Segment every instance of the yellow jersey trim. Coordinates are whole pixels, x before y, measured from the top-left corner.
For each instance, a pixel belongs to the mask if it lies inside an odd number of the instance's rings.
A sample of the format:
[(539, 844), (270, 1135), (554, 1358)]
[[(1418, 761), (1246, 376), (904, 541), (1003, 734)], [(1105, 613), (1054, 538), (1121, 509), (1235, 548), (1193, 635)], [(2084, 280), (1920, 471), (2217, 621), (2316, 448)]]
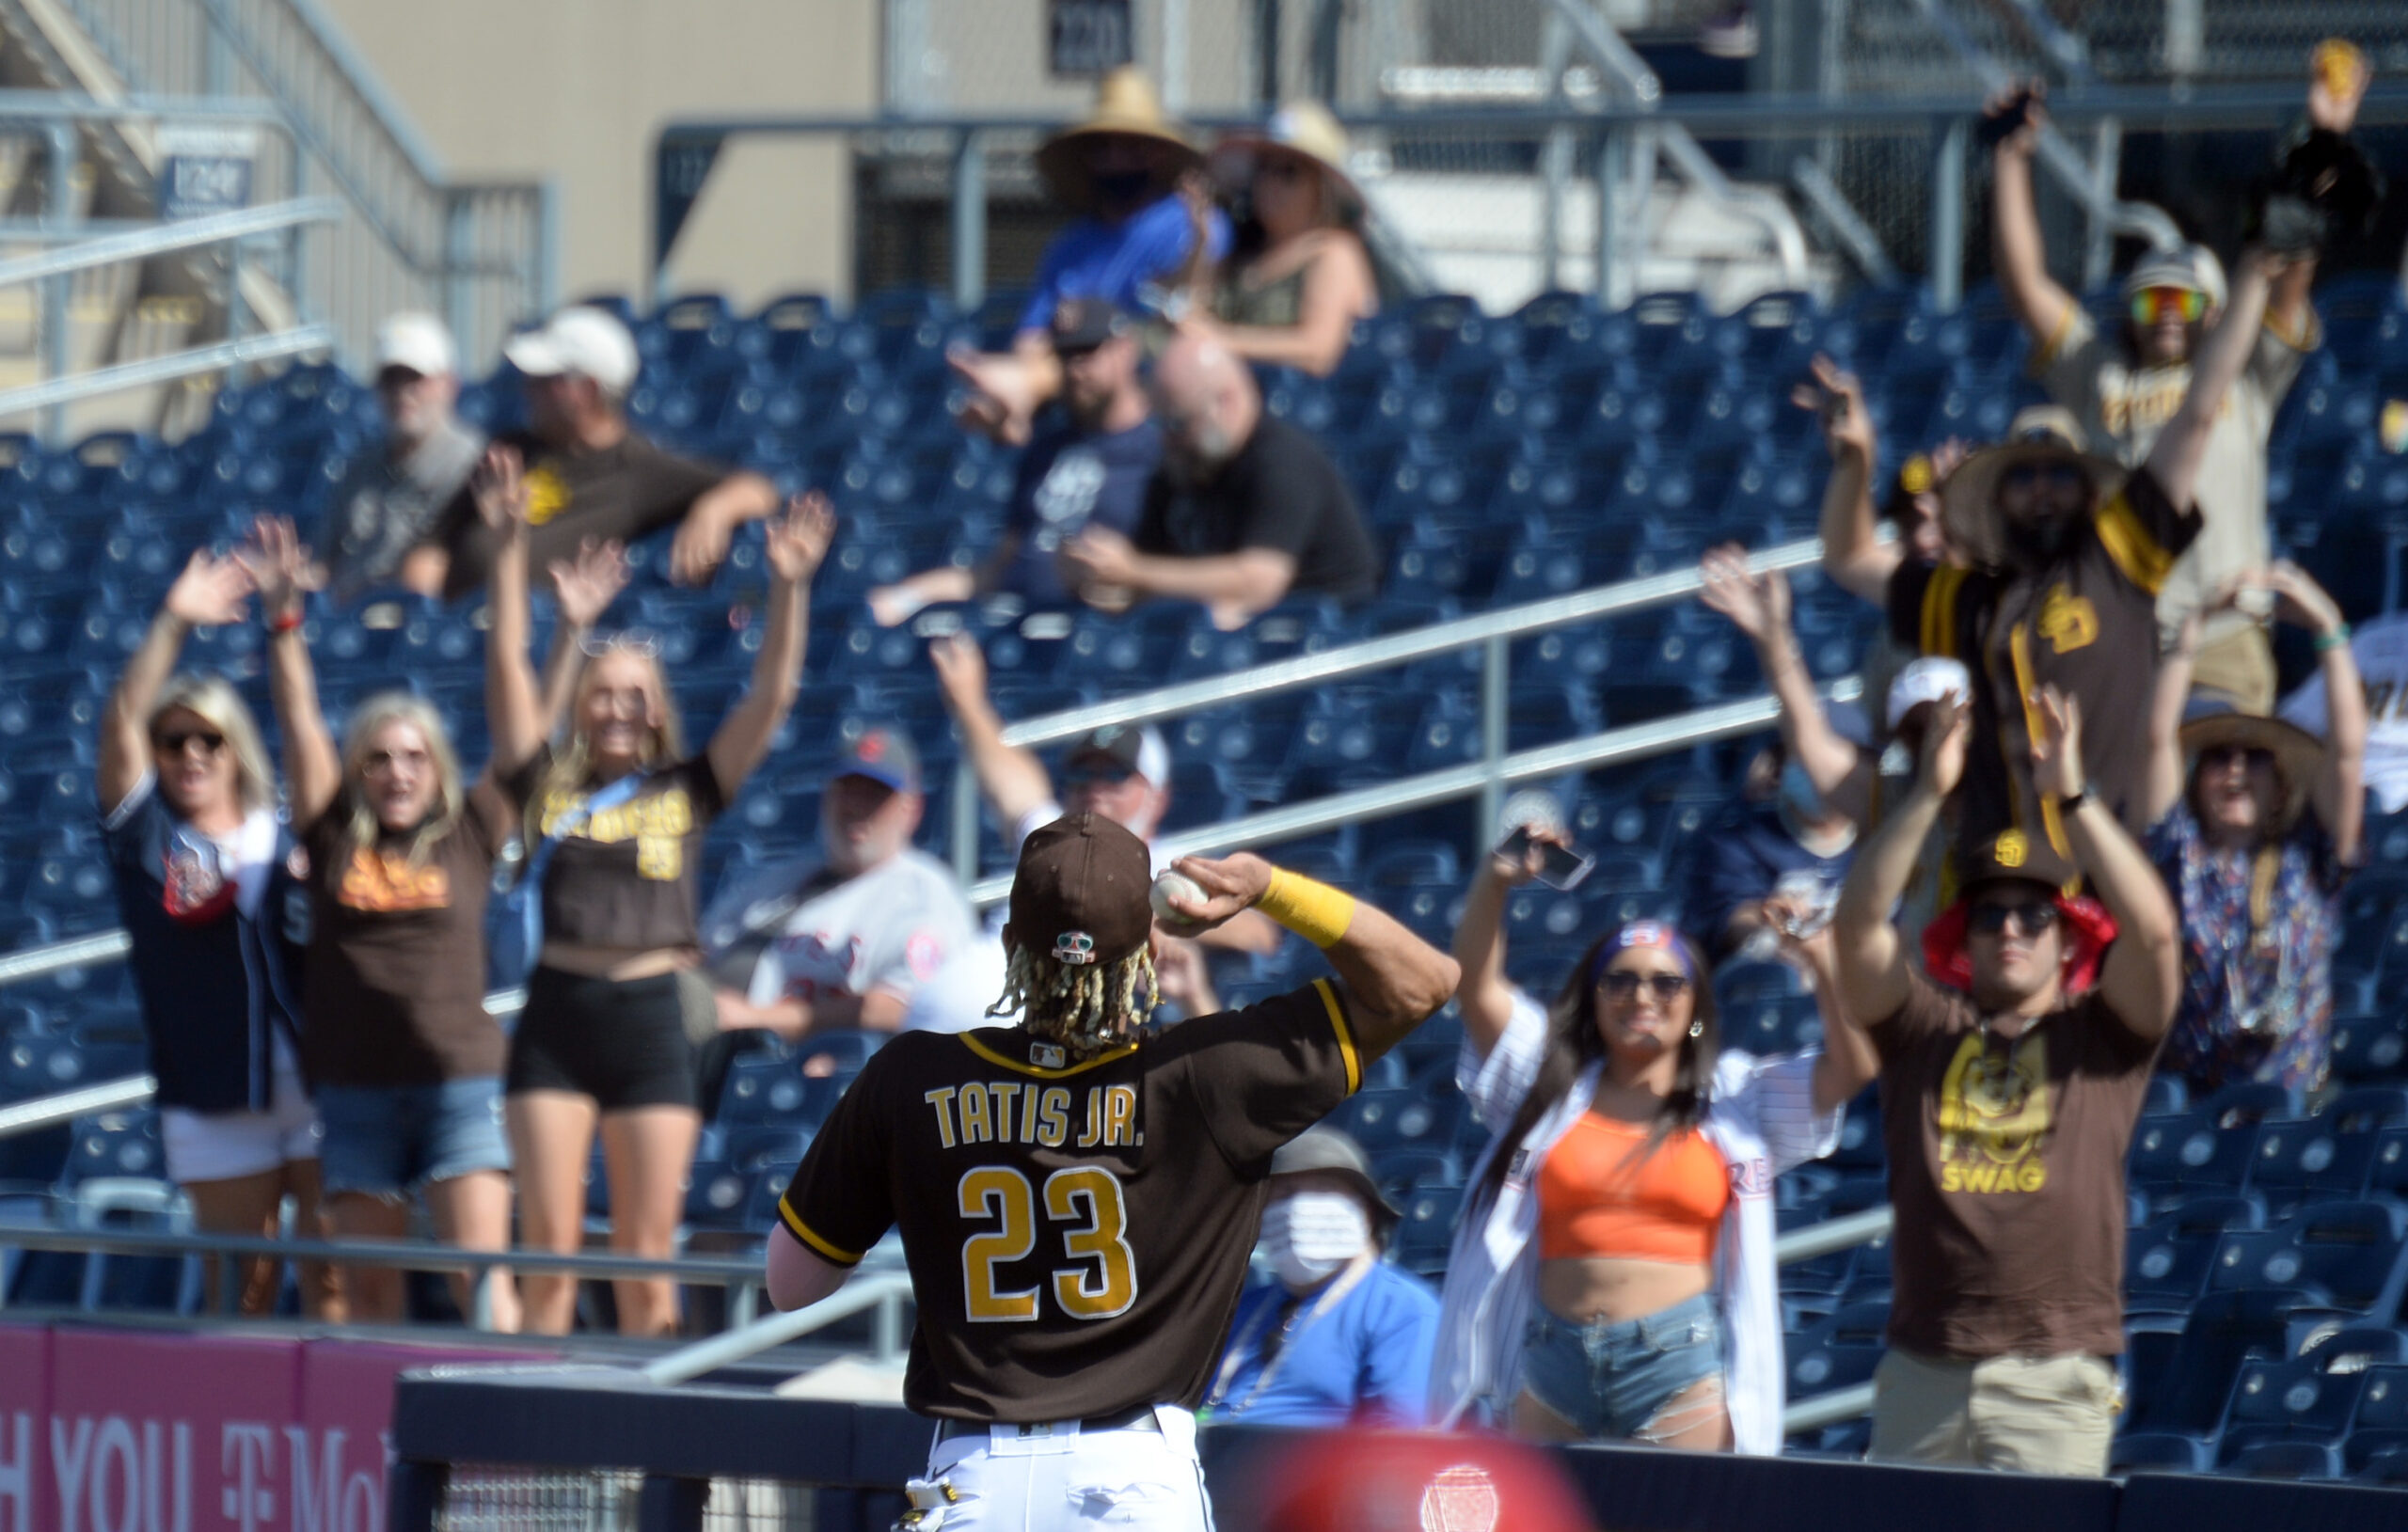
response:
[(2068, 298), (2061, 314), (2060, 320), (2046, 342), (2033, 353), (2027, 367), (2027, 375), (2036, 378), (2061, 355), (2067, 340), (2074, 327), (2080, 312), (2079, 302)]
[(831, 1242), (811, 1229), (795, 1210), (783, 1194), (777, 1203), (781, 1220), (788, 1232), (816, 1254), (835, 1264), (848, 1267), (858, 1265), (863, 1257), (863, 1253), (848, 1252)]
[(2094, 522), (2101, 543), (2117, 568), (2136, 586), (2151, 595), (2157, 594), (2175, 565), (2175, 556), (2163, 548), (2132, 511), (2120, 490), (2097, 515)]
[[(2044, 721), (2032, 700), (2036, 687), (2035, 675), (2030, 661), (2029, 628), (2020, 622), (2010, 630), (2010, 651), (2025, 723), (2027, 747), (2043, 738)], [(2071, 851), (2063, 828), (2061, 813), (2055, 800), (2038, 794), (2036, 783), (2035, 796), (2038, 798), (2045, 836), (2052, 847), (2062, 856), (2070, 857)], [(2020, 824), (2020, 810), (2013, 807), (2014, 796), (2010, 790), (2011, 815)], [(2006, 742), (2002, 738), (2003, 751)]]
[(1931, 572), (1924, 597), (1920, 651), (1926, 655), (1955, 657), (1957, 598), (1970, 572), (1959, 565), (1941, 565)]
[(1059, 1067), (1046, 1067), (1005, 1056), (980, 1042), (973, 1035), (965, 1033), (958, 1035), (965, 1046), (987, 1062), (1030, 1076), (1048, 1080), (1065, 1078), (1125, 1057), (1135, 1050), (1138, 1045), (1133, 1041), (1078, 1063)]
[(1360, 1089), (1362, 1077), (1362, 1063), (1358, 1047), (1351, 1033), (1342, 1005), (1332, 984), (1327, 979), (1315, 979), (1312, 986), (1321, 995), (1338, 1040), (1346, 1074), (1346, 1094), (1351, 1097)]

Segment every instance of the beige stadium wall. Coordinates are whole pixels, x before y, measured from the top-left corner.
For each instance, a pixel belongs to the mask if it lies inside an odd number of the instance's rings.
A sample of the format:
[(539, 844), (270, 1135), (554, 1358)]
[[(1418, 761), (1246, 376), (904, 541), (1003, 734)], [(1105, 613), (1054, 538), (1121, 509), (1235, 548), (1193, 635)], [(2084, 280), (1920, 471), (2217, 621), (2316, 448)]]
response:
[[(641, 295), (650, 276), (652, 150), (659, 126), (674, 118), (721, 114), (867, 115), (877, 107), (879, 8), (869, 0), (321, 0), (453, 176), (553, 177), (559, 189), (561, 292), (571, 298), (610, 291)], [(834, 141), (763, 137), (731, 141), (680, 237), (672, 267), (673, 291), (721, 290), (748, 307), (785, 291), (811, 290), (849, 297), (852, 237), (846, 151)]]

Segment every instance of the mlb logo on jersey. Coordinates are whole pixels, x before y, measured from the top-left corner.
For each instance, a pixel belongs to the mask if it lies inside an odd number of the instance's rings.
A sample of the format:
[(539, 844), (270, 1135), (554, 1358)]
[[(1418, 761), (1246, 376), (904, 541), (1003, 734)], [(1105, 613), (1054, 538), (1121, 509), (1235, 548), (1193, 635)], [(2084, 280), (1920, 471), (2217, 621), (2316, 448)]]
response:
[(1032, 1042), (1030, 1049), (1031, 1063), (1038, 1067), (1058, 1069), (1066, 1066), (1068, 1061), (1066, 1050), (1058, 1045), (1041, 1042)]

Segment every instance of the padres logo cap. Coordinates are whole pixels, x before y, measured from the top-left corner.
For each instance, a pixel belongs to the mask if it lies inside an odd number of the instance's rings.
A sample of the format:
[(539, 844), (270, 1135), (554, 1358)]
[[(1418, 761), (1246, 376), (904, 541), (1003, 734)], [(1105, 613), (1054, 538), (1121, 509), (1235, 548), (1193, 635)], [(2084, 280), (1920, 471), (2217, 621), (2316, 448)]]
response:
[(1064, 816), (1032, 833), (1022, 845), (1011, 893), (1006, 942), (1073, 966), (1115, 963), (1144, 947), (1153, 920), (1149, 898), (1152, 862), (1144, 843), (1123, 827), (1094, 813)]

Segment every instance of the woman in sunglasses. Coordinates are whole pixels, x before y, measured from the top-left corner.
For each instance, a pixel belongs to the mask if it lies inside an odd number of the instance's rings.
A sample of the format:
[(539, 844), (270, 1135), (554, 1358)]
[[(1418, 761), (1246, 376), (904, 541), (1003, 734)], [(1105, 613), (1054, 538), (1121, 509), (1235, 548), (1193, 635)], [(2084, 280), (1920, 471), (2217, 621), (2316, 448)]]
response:
[[(270, 628), (269, 676), (288, 771), (291, 816), (307, 855), (312, 911), (305, 967), (303, 1049), (325, 1129), (321, 1168), (331, 1225), (344, 1239), (406, 1237), (413, 1195), (422, 1196), (438, 1240), (473, 1250), (506, 1250), (511, 1240), (510, 1156), (502, 1127), (500, 1082), (506, 1039), (483, 1003), (486, 901), (497, 856), (517, 833), (516, 813), (486, 777), (469, 784), (438, 712), (409, 691), (380, 692), (354, 706), (340, 748), (322, 712), (302, 622), (312, 561), (287, 520), (261, 517), (246, 553)], [(626, 581), (618, 545), (588, 543), (578, 560), (553, 566), (562, 631), (572, 639), (591, 626)], [(399, 1322), (405, 1310), (401, 1271), (360, 1266), (345, 1273), (352, 1317), (371, 1322)], [(505, 1333), (518, 1327), (515, 1287), (499, 1271), (488, 1290), (487, 1326)], [(462, 1313), (473, 1311), (467, 1274), (452, 1279)]]
[[(672, 1255), (699, 1122), (695, 1066), (685, 1029), (679, 972), (699, 961), (696, 888), (707, 827), (766, 755), (800, 685), (807, 626), (807, 589), (833, 537), (833, 514), (821, 497), (799, 497), (764, 529), (772, 592), (750, 689), (700, 753), (689, 753), (655, 645), (626, 637), (590, 648), (566, 711), (568, 737), (556, 747), (529, 654), (528, 493), (515, 452), (494, 449), (470, 481), (480, 513), (505, 540), (492, 575), (487, 682), (494, 774), (524, 816), (529, 868), (539, 898), (542, 936), (504, 1077), (523, 1244), (570, 1254), (582, 1245), (586, 1164), (597, 1130), (608, 1168), (613, 1251), (657, 1258)], [(638, 1336), (669, 1333), (676, 1326), (674, 1286), (665, 1278), (614, 1282), (619, 1328)], [(576, 1279), (526, 1275), (520, 1285), (525, 1330), (566, 1334), (575, 1319)]]
[(1214, 297), (1215, 320), (1198, 322), (1246, 360), (1326, 375), (1335, 371), (1350, 344), (1354, 321), (1376, 313), (1379, 291), (1358, 229), (1365, 215), (1365, 200), (1344, 169), (1347, 142), (1336, 120), (1318, 103), (1299, 102), (1283, 106), (1261, 130), (1226, 137), (1214, 151), (1211, 166), (1223, 190), (1244, 207), (1234, 245)]
[(2278, 719), (2244, 715), (2190, 689), (2209, 612), (2194, 613), (2162, 663), (2151, 730), (2148, 850), (2179, 908), (2184, 956), (2182, 995), (2162, 1065), (2201, 1095), (2239, 1081), (2270, 1082), (2311, 1091), (2325, 1082), (2332, 1049), (2331, 962), (2341, 934), (2341, 891), (2361, 858), (2364, 808), (2362, 775), (2368, 722), (2364, 688), (2350, 648), (2350, 629), (2331, 597), (2297, 565), (2281, 562), (2226, 591), (2220, 607), (2249, 586), (2273, 593), (2277, 617), (2311, 632), (2328, 706), (2324, 739)]
[[(96, 780), (103, 829), (149, 1040), (166, 1173), (186, 1193), (200, 1230), (273, 1237), (287, 1195), (295, 1201), (295, 1233), (320, 1239), (318, 1119), (305, 1088), (300, 1065), (298, 949), (309, 916), (297, 847), (277, 819), (277, 785), (251, 713), (230, 682), (214, 675), (170, 675), (190, 632), (243, 621), (254, 586), (241, 561), (197, 550), (172, 585), (111, 696), (101, 725)], [(300, 1270), (302, 1307), (310, 1317), (340, 1319), (344, 1308), (332, 1269), (315, 1265)], [(240, 1301), (245, 1313), (268, 1313), (276, 1303), (280, 1265), (266, 1258), (247, 1264)], [(217, 1262), (205, 1272), (214, 1295)]]
[(1547, 1009), (1504, 977), (1503, 909), (1513, 887), (1536, 876), (1552, 835), (1537, 830), (1524, 858), (1490, 857), (1474, 881), (1454, 942), (1466, 1045), (1456, 1078), (1492, 1138), (1475, 1172), (1448, 1267), (1432, 1393), (1434, 1413), (1451, 1425), (1472, 1411), (1541, 1441), (1624, 1439), (1690, 1449), (1774, 1454), (1782, 1443), (1784, 1373), (1771, 1193), (1776, 1175), (1835, 1147), (1846, 1105), (1877, 1067), (1868, 1043), (1835, 1005), (1829, 935), (1786, 911), (1781, 928), (1785, 946), (1820, 977), (1828, 1050), (1760, 1058), (1719, 1050), (1710, 978), (1690, 940), (1663, 922), (1632, 921), (1591, 945)]

